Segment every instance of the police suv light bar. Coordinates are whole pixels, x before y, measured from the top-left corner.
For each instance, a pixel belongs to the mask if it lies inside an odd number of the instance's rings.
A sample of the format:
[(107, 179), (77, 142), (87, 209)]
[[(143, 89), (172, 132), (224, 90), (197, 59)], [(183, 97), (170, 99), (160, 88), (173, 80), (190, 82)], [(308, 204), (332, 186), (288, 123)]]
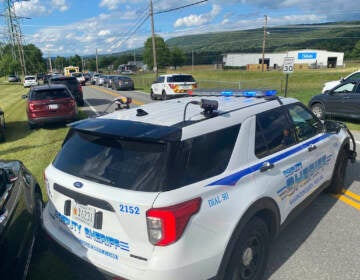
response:
[(196, 96), (223, 96), (228, 97), (232, 96), (237, 97), (266, 97), (275, 96), (277, 93), (277, 91), (273, 89), (256, 89), (236, 90), (220, 90), (212, 89), (206, 90), (202, 89), (204, 90), (197, 90), (193, 92), (191, 92), (191, 95)]

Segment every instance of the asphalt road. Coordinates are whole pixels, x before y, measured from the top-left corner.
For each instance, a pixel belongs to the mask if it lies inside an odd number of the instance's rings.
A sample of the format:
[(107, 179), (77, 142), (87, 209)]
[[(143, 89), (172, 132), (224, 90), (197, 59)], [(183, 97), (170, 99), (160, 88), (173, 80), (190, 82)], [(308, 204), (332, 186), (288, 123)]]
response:
[[(351, 280), (360, 279), (360, 270), (358, 266), (360, 259), (360, 162), (358, 157), (356, 162), (348, 165), (345, 187), (346, 193), (338, 197), (323, 193), (289, 225), (271, 245), (270, 258), (264, 279), (271, 280)], [(151, 102), (149, 95), (135, 91), (125, 91), (117, 92), (100, 87), (88, 86), (83, 88), (87, 106), (83, 109), (90, 115), (101, 114), (112, 100), (120, 95), (132, 97), (135, 106)], [(360, 146), (360, 132), (354, 132), (359, 148)], [(113, 111), (115, 107), (111, 107), (109, 112)]]

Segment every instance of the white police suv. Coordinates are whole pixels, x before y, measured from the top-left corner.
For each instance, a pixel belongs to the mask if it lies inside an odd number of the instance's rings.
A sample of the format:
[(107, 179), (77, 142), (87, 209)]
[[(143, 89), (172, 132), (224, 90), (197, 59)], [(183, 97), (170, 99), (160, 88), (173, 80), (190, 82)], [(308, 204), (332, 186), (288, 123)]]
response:
[(45, 180), (49, 199), (43, 217), (44, 226), (49, 235), (69, 251), (118, 279), (261, 279), (267, 262), (270, 241), (297, 211), (324, 189), (337, 193), (342, 191), (347, 160), (356, 158), (355, 144), (351, 134), (342, 124), (328, 121), (322, 124), (303, 104), (294, 99), (274, 96), (274, 91), (246, 91), (240, 92), (209, 93), (148, 104), (143, 106), (73, 123), (58, 155), (45, 171)]

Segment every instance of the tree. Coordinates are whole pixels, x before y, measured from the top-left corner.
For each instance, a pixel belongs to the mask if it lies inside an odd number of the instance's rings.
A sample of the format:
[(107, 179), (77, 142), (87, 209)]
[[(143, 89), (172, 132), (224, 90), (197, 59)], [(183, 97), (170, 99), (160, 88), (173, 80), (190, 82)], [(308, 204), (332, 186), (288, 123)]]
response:
[(57, 56), (54, 61), (54, 68), (62, 72), (64, 67), (67, 66), (66, 63), (66, 58), (64, 57)]
[(174, 66), (176, 71), (176, 67), (184, 65), (186, 58), (184, 52), (177, 47), (176, 47), (171, 51), (170, 56), (170, 65)]
[(352, 51), (351, 56), (354, 58), (360, 58), (360, 39), (355, 45)]
[[(25, 62), (27, 73), (32, 74), (44, 72), (46, 69), (46, 64), (44, 59), (43, 59), (41, 50), (32, 44), (28, 45), (24, 45), (23, 48), (25, 56)], [(9, 74), (15, 74), (21, 72), (21, 68), (20, 63), (13, 58), (10, 45), (6, 45), (1, 48), (0, 57), (0, 70), (3, 75)]]
[[(168, 65), (169, 65), (170, 53), (169, 49), (164, 40), (162, 37), (157, 36), (155, 37), (155, 41), (157, 56), (157, 64), (158, 68), (163, 68)], [(152, 39), (150, 36), (146, 41), (144, 45), (143, 59), (145, 64), (147, 64), (149, 68), (153, 68), (154, 66), (153, 56)]]
[(23, 46), (25, 57), (26, 72), (30, 74), (41, 73), (45, 72), (46, 70), (46, 63), (43, 57), (41, 50), (37, 48), (34, 44), (29, 44)]

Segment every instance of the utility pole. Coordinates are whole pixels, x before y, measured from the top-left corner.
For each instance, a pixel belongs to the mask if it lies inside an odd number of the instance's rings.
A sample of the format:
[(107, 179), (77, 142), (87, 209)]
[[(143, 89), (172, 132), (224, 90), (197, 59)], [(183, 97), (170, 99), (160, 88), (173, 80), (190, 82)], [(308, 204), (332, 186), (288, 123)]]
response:
[(96, 73), (99, 73), (98, 64), (98, 51), (96, 47)]
[(19, 19), (31, 19), (24, 17), (18, 17), (15, 12), (13, 2), (16, 2), (16, 0), (5, 0), (4, 3), (5, 16), (7, 20), (9, 38), (13, 59), (18, 61), (20, 64), (22, 75), (25, 76), (27, 71), (26, 70), (25, 58), (24, 54), (23, 43), (23, 37), (20, 23)]
[(49, 52), (48, 55), (49, 63), (50, 73), (54, 72), (53, 71), (52, 66), (52, 62), (51, 57)]
[(155, 35), (154, 30), (154, 26), (153, 9), (153, 5), (152, 0), (150, 0), (150, 14), (151, 22), (152, 40), (153, 56), (153, 60), (154, 64), (153, 69), (155, 73), (155, 80), (157, 80), (158, 76), (157, 58), (156, 53)]
[(192, 72), (194, 72), (194, 52), (192, 48)]
[(264, 25), (264, 33), (263, 38), (262, 55), (262, 72), (264, 72), (264, 66), (265, 52), (266, 38), (267, 30), (266, 32), (267, 24), (267, 15), (264, 15), (265, 24)]

